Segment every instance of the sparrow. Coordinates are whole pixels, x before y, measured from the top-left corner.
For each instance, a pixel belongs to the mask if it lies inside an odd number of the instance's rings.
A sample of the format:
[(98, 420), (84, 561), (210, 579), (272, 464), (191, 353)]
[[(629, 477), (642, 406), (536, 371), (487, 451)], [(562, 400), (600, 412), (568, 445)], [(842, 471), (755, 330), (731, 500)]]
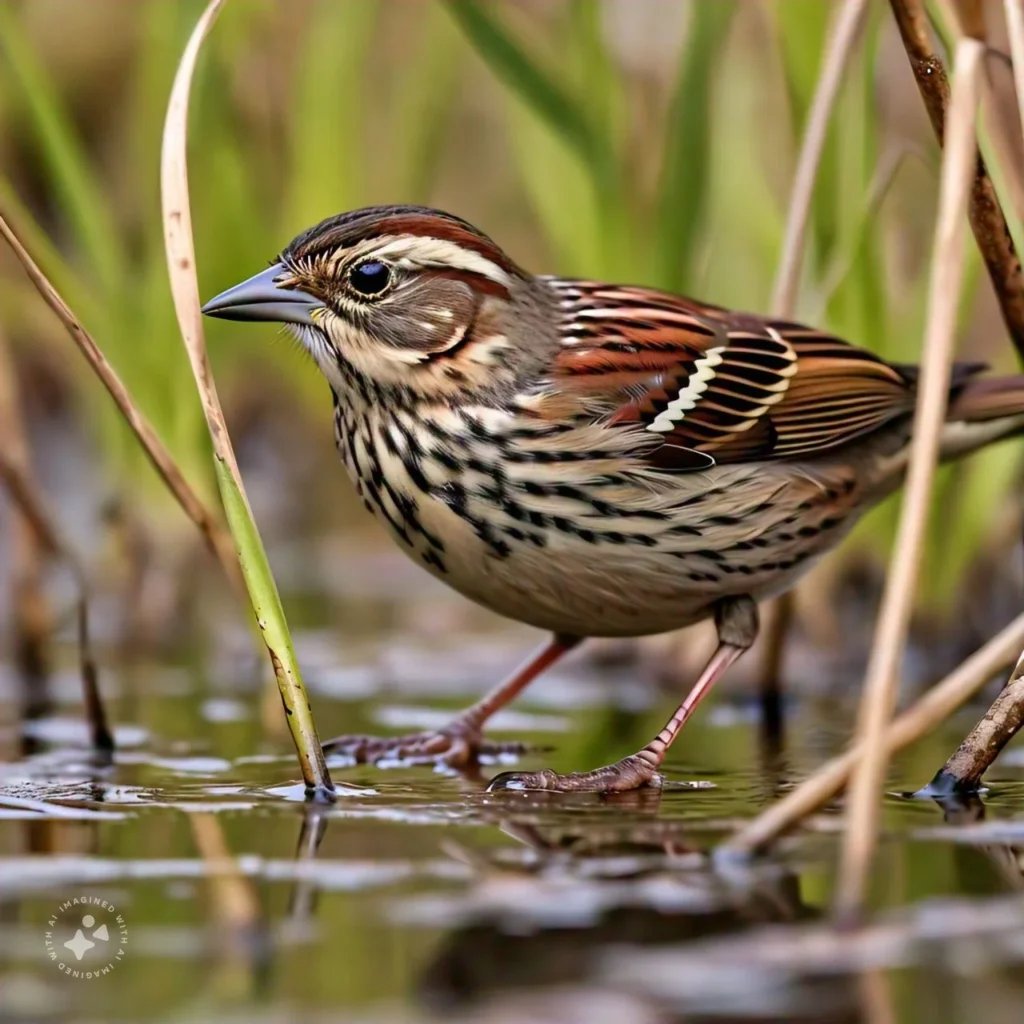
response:
[[(719, 644), (690, 692), (657, 736), (643, 749), (613, 764), (582, 773), (504, 772), (489, 788), (614, 792), (660, 783), (665, 754), (700, 701), (757, 637), (757, 603), (787, 590), (846, 535), (863, 514), (901, 484), (907, 463), (918, 376), (915, 366), (893, 364), (827, 333), (795, 322), (734, 311), (650, 288), (529, 274), (482, 232), (454, 215), (418, 206), (382, 206), (332, 216), (296, 237), (268, 268), (207, 302), (202, 312), (217, 318), (285, 323), (331, 385), (336, 445), (359, 498), (409, 556), (458, 592), (501, 615), (547, 630), (552, 637), (525, 665), (440, 731), (395, 738), (341, 737), (326, 746), (362, 761), (441, 759), (460, 767), (480, 754), (484, 722), (586, 637), (633, 637), (673, 630), (713, 617)], [(1024, 429), (1024, 376), (982, 377), (983, 364), (958, 364), (953, 370), (941, 456), (959, 457)]]

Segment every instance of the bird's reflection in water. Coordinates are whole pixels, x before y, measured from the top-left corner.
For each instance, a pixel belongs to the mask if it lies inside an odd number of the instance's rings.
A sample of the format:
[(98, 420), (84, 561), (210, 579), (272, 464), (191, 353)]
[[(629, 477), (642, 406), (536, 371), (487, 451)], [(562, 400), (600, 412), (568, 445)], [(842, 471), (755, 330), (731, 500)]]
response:
[(851, 1024), (864, 1018), (856, 979), (850, 976), (811, 980), (796, 994), (800, 1016), (792, 1018), (793, 1005), (787, 994), (784, 1007), (771, 979), (752, 976), (740, 980), (737, 1006), (679, 1005), (617, 981), (611, 985), (604, 971), (620, 950), (649, 950), (744, 930), (754, 925), (812, 920), (818, 913), (801, 900), (797, 876), (777, 868), (729, 880), (713, 872), (677, 822), (649, 821), (596, 831), (592, 828), (542, 829), (530, 821), (505, 820), (501, 830), (530, 849), (513, 864), (508, 849), (486, 856), (449, 844), (447, 852), (472, 866), (476, 877), (466, 898), (447, 907), (443, 917), (458, 921), (421, 974), (417, 994), (424, 1007), (445, 1018), (549, 1021), (669, 1021), (762, 1022), (798, 1019), (809, 1024)]

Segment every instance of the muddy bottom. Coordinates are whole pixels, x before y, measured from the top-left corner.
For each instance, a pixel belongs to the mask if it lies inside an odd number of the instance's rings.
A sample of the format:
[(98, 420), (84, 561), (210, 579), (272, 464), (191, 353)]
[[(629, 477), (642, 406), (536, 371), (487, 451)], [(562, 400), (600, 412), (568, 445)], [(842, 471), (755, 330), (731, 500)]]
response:
[[(1012, 746), (992, 774), (992, 789), (976, 807), (952, 809), (898, 795), (925, 783), (972, 722), (969, 713), (894, 766), (872, 889), (872, 924), (860, 932), (839, 936), (826, 929), (841, 821), (833, 808), (754, 866), (716, 865), (706, 855), (719, 839), (841, 746), (852, 718), (849, 701), (792, 700), (784, 755), (764, 754), (753, 707), (732, 695), (701, 711), (671, 754), (667, 788), (611, 798), (484, 794), (486, 779), (507, 765), (484, 766), (478, 778), (455, 777), (426, 767), (377, 769), (331, 762), (335, 780), (348, 785), (331, 808), (305, 805), (287, 736), (268, 737), (260, 693), (249, 676), (146, 665), (121, 678), (106, 677), (120, 748), (113, 767), (92, 769), (84, 749), (73, 673), (57, 678), (58, 705), (33, 723), (20, 723), (9, 673), (0, 704), (0, 1018), (21, 1021), (580, 1021), (615, 1021), (999, 1022), (1024, 1020), (1024, 751)], [(431, 727), (518, 660), (536, 637), (519, 631), (470, 637), (445, 649), (386, 641), (343, 655), (344, 642), (318, 632), (299, 637), (322, 732), (391, 731)], [(494, 735), (552, 748), (521, 759), (525, 768), (585, 769), (618, 758), (649, 738), (671, 710), (671, 697), (646, 684), (635, 666), (602, 667), (582, 656), (571, 660), (496, 721)]]

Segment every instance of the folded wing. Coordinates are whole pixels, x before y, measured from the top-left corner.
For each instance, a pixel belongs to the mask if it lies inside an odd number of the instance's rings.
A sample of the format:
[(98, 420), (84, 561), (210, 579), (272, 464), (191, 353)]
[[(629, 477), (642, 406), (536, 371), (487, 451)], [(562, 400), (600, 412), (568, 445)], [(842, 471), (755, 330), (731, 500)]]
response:
[(711, 464), (816, 455), (862, 437), (913, 411), (914, 380), (869, 352), (802, 325), (736, 313), (652, 290), (575, 281), (551, 281), (562, 299), (564, 349), (557, 360), (552, 381), (556, 392), (574, 395), (582, 406), (614, 423), (635, 423), (664, 440), (651, 459), (664, 468), (679, 470), (707, 468)]

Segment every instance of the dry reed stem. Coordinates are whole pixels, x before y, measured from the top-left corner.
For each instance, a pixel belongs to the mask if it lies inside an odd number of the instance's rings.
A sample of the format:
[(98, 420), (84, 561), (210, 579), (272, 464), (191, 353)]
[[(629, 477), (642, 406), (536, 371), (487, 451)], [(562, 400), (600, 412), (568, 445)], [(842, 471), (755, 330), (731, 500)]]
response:
[(196, 269), (187, 170), (187, 125), (191, 83), (202, 44), (225, 0), (210, 0), (193, 30), (177, 68), (167, 108), (161, 148), (161, 205), (170, 285), (179, 326), (203, 406), (214, 449), (215, 468), (232, 535), (241, 562), (247, 592), (268, 652), (307, 789), (324, 799), (334, 793), (308, 699), (295, 658), (276, 587), (260, 541), (219, 400), (206, 349)]
[[(1022, 614), (931, 689), (889, 726), (884, 735), (886, 755), (890, 757), (929, 733), (992, 679), (996, 673), (1013, 664), (1024, 644), (1024, 614)], [(826, 762), (810, 777), (743, 827), (720, 847), (719, 853), (724, 858), (736, 855), (746, 856), (761, 850), (830, 800), (841, 791), (863, 754), (863, 745), (857, 741), (850, 749)]]
[(836, 899), (836, 911), (840, 921), (852, 920), (861, 911), (880, 815), (880, 791), (888, 765), (884, 732), (895, 707), (899, 669), (911, 618), (949, 392), (957, 313), (964, 268), (964, 230), (976, 153), (975, 121), (978, 105), (984, 45), (967, 37), (958, 44), (940, 185), (939, 208), (933, 249), (927, 320), (906, 487), (893, 554), (879, 611), (857, 727), (863, 750), (858, 769), (852, 781)]
[(45, 505), (33, 481), (0, 444), (0, 480), (26, 524), (32, 531), (41, 550), (50, 556), (64, 561), (72, 572), (77, 588), (76, 615), (80, 668), (83, 687), (83, 700), (93, 748), (103, 757), (109, 758), (115, 747), (99, 691), (97, 671), (91, 648), (88, 613), (89, 591), (86, 574), (80, 561), (64, 540), (46, 512)]
[(783, 319), (791, 318), (795, 314), (807, 228), (809, 221), (814, 189), (834, 105), (867, 8), (867, 0), (845, 0), (836, 17), (823, 60), (821, 74), (816, 85), (792, 186), (780, 262), (773, 290), (770, 308), (773, 316)]
[[(1024, 272), (992, 181), (979, 154), (977, 158), (970, 205), (970, 219), (973, 232), (993, 285), (1001, 311), (1019, 358), (1024, 361)], [(944, 141), (946, 109), (949, 98), (949, 89), (943, 62), (932, 46), (927, 14), (922, 0), (889, 0), (917, 84), (931, 122), (941, 145)]]
[(0, 233), (16, 255), (39, 294), (60, 320), (93, 371), (103, 384), (145, 452), (154, 468), (187, 516), (199, 529), (208, 547), (220, 563), (233, 587), (240, 593), (245, 594), (239, 563), (229, 536), (216, 516), (202, 501), (189, 484), (151, 425), (135, 404), (127, 389), (94, 340), (32, 258), (0, 212)]
[[(795, 315), (814, 190), (834, 106), (867, 9), (867, 0), (845, 0), (837, 16), (829, 38), (808, 116), (791, 190), (781, 253), (770, 306), (772, 316), (783, 320), (792, 319)], [(789, 592), (769, 602), (764, 617), (764, 653), (760, 671), (762, 714), (766, 734), (774, 744), (782, 741), (782, 722), (780, 678), (786, 638), (793, 619), (794, 596)]]

